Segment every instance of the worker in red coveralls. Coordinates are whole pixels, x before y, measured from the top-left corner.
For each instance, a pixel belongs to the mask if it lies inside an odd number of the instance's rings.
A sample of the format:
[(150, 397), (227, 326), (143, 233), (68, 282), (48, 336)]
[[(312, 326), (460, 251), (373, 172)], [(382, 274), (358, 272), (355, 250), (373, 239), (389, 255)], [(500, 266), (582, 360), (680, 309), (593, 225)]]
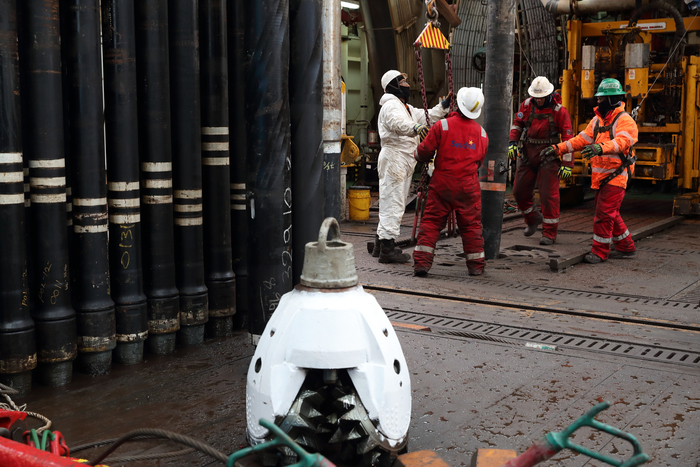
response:
[[(591, 189), (596, 190), (592, 250), (583, 258), (586, 263), (598, 264), (610, 258), (617, 259), (628, 259), (636, 257), (636, 248), (632, 238), (619, 212), (625, 193), (628, 181), (634, 169), (635, 155), (632, 147), (638, 141), (638, 128), (636, 122), (625, 110), (624, 100), (626, 93), (617, 79), (607, 78), (602, 80), (595, 95), (598, 105), (594, 110), (595, 115), (584, 131), (568, 141), (545, 148), (543, 156), (580, 150), (583, 158), (590, 159), (592, 168)], [(616, 251), (610, 251), (611, 244), (615, 245)]]
[[(539, 224), (543, 223), (543, 235), (539, 243), (543, 245), (550, 245), (555, 242), (558, 230), (560, 209), (559, 180), (570, 178), (574, 164), (573, 155), (568, 152), (563, 154), (560, 161), (558, 156), (540, 157), (541, 151), (548, 146), (569, 140), (573, 136), (571, 122), (567, 109), (560, 104), (558, 94), (553, 94), (554, 86), (543, 76), (534, 79), (528, 91), (531, 97), (522, 103), (512, 125), (509, 140), (509, 159), (513, 160), (518, 159), (513, 191), (518, 207), (523, 214), (527, 226), (524, 231), (524, 235), (529, 237), (535, 233)], [(536, 182), (539, 189), (542, 214), (535, 208), (533, 194)], [(518, 142), (522, 139), (523, 154), (519, 154)]]
[(488, 146), (488, 138), (486, 132), (474, 119), (480, 115), (484, 100), (481, 89), (464, 87), (459, 90), (457, 96), (458, 111), (453, 112), (446, 118), (433, 125), (424, 141), (418, 147), (414, 157), (419, 161), (427, 163), (435, 156), (435, 168), (430, 182), (425, 211), (420, 227), (413, 255), (414, 261), (414, 276), (426, 276), (432, 265), (435, 245), (450, 213), (454, 211), (461, 236), (468, 269), (470, 275), (481, 275), (485, 266), (481, 218), (481, 191), (478, 176), (478, 170), (484, 159)]

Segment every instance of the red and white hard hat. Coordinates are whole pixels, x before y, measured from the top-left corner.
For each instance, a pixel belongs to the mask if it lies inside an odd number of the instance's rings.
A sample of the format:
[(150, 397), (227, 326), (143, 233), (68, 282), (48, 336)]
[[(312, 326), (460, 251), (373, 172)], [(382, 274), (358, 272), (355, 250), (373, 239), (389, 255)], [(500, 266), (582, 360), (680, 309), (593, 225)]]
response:
[(464, 87), (459, 89), (457, 96), (457, 103), (460, 110), (466, 117), (474, 119), (479, 117), (484, 101), (484, 96), (481, 89), (473, 87)]
[(531, 85), (528, 90), (529, 95), (535, 98), (542, 98), (547, 96), (554, 91), (554, 87), (545, 76), (538, 76), (532, 81)]
[(396, 70), (389, 70), (382, 76), (381, 80), (381, 84), (384, 91), (386, 91), (386, 86), (394, 79), (399, 76), (403, 76), (404, 79), (406, 79), (407, 75)]

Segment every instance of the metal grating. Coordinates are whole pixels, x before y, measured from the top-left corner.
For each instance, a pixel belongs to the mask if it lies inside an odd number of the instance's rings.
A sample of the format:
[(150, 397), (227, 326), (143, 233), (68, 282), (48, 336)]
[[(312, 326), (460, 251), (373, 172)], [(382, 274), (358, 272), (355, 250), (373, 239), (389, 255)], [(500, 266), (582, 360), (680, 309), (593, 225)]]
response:
[[(516, 284), (500, 281), (489, 281), (487, 285), (502, 288), (506, 288), (510, 290), (525, 291), (554, 295), (561, 297), (569, 297), (611, 300), (623, 303), (634, 303), (642, 305), (647, 305), (665, 308), (670, 308), (694, 310), (700, 310), (700, 304), (697, 300), (690, 298), (678, 297), (674, 300), (655, 297), (649, 297), (636, 295), (620, 294), (609, 294), (552, 287), (536, 286), (524, 284)], [(408, 277), (412, 277), (412, 272), (399, 271), (395, 271), (384, 269), (361, 267), (357, 267), (357, 272), (365, 272), (377, 274), (384, 274)], [(440, 280), (464, 283), (484, 284), (484, 280), (472, 279), (466, 276), (441, 276)]]
[(516, 345), (526, 342), (555, 345), (559, 347), (629, 357), (658, 362), (690, 366), (700, 368), (700, 353), (681, 349), (672, 349), (647, 346), (619, 341), (603, 340), (582, 336), (545, 332), (536, 330), (499, 325), (453, 318), (441, 317), (396, 310), (385, 310), (387, 315), (390, 320), (431, 327), (442, 334), (454, 336)]

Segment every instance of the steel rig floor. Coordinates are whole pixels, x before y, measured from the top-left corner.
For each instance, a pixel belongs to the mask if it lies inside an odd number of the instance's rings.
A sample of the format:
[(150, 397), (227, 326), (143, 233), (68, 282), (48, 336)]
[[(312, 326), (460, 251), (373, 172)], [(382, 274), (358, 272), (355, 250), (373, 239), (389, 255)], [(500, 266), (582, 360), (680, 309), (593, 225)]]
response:
[[(631, 260), (612, 260), (596, 265), (580, 264), (552, 273), (547, 260), (589, 248), (592, 234), (592, 202), (562, 212), (558, 243), (540, 248), (538, 233), (528, 239), (522, 235), (522, 220), (509, 215), (504, 223), (500, 258), (488, 262), (484, 276), (470, 278), (461, 254), (461, 240), (453, 238), (440, 240), (434, 267), (426, 278), (413, 278), (411, 265), (382, 265), (367, 253), (366, 243), (374, 239), (376, 212), (365, 222), (344, 222), (342, 240), (353, 242), (359, 278), (367, 291), (375, 296), (397, 328), (412, 378), (413, 404), (409, 450), (433, 449), (452, 466), (469, 465), (471, 453), (482, 446), (523, 451), (548, 431), (561, 430), (602, 399), (615, 403), (597, 419), (636, 435), (653, 466), (700, 466), (700, 220), (691, 218), (637, 242), (638, 256)], [(241, 332), (228, 339), (209, 340), (201, 347), (180, 349), (170, 357), (148, 356), (141, 365), (113, 367), (112, 374), (95, 378), (77, 374), (71, 384), (59, 389), (36, 387), (30, 395), (15, 402), (28, 404), (27, 410), (47, 415), (72, 445), (120, 436), (137, 427), (164, 428), (198, 438), (227, 453), (245, 446), (245, 376), (253, 351), (246, 333)], [(671, 215), (670, 202), (630, 196), (623, 202), (623, 217), (633, 232)], [(619, 458), (630, 457), (629, 445), (586, 428), (574, 434), (574, 442)], [(117, 465), (199, 466), (219, 464), (197, 453), (177, 458)], [(129, 444), (116, 451), (121, 455), (182, 449), (178, 447), (150, 442)], [(596, 461), (565, 451), (544, 465), (601, 465)], [(409, 237), (414, 213), (405, 215), (402, 236)]]

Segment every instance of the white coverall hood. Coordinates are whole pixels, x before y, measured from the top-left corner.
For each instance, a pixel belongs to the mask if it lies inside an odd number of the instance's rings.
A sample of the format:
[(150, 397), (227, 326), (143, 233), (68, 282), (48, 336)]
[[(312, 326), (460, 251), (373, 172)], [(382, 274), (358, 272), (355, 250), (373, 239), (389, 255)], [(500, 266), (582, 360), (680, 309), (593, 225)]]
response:
[[(409, 192), (411, 179), (416, 163), (413, 155), (419, 143), (419, 139), (414, 129), (415, 124), (426, 125), (425, 112), (410, 105), (406, 105), (397, 97), (391, 94), (384, 94), (379, 101), (381, 108), (378, 118), (378, 129), (382, 148), (379, 155), (378, 165), (380, 201), (379, 206), (379, 222), (377, 233), (380, 239), (395, 239), (399, 237), (401, 220), (405, 209), (405, 202)], [(430, 122), (427, 126), (438, 121), (448, 113), (449, 109), (444, 109), (440, 103), (429, 110)]]

